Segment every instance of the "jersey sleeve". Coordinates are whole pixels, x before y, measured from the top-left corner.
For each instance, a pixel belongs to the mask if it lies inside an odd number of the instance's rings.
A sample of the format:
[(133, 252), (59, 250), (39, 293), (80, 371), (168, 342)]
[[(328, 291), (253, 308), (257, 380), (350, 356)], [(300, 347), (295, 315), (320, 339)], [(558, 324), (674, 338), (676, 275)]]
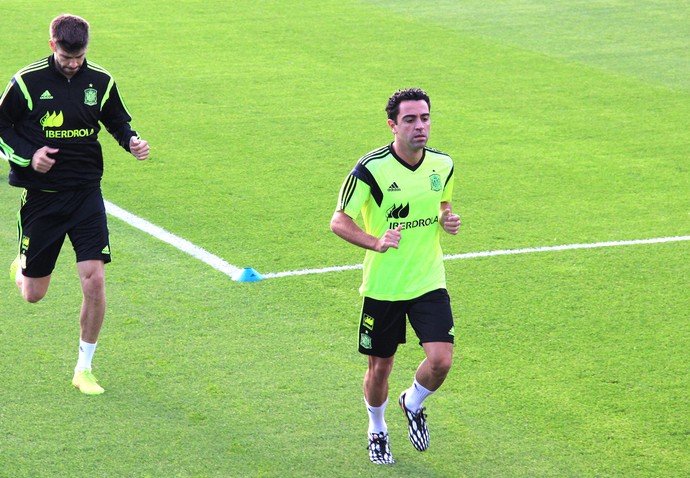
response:
[(16, 77), (11, 80), (0, 99), (0, 155), (12, 163), (22, 167), (26, 167), (30, 165), (31, 159), (38, 148), (34, 145), (19, 135), (15, 130), (14, 125), (20, 123), (22, 117), (29, 107), (27, 100), (21, 89), (19, 82)]
[(357, 218), (362, 209), (369, 199), (370, 195), (370, 189), (369, 185), (360, 179), (354, 174), (350, 173), (344, 181), (339, 194), (336, 210), (341, 211), (353, 219)]
[(111, 80), (104, 103), (103, 101), (101, 120), (106, 129), (125, 150), (129, 151), (129, 144), (131, 137), (138, 137), (137, 132), (131, 129), (130, 122), (132, 119), (126, 108), (115, 83)]
[(453, 193), (454, 183), (454, 167), (451, 163), (450, 171), (445, 183), (442, 195), (441, 202), (451, 202)]

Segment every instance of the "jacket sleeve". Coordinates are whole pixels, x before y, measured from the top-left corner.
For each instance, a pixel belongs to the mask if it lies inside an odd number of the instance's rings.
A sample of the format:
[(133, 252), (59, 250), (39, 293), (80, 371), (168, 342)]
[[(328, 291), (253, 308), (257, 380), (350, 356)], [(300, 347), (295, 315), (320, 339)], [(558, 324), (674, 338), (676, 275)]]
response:
[(33, 155), (39, 147), (31, 143), (18, 134), (15, 125), (20, 124), (22, 118), (28, 110), (29, 105), (16, 79), (13, 77), (0, 98), (0, 156), (17, 165), (23, 167), (30, 166)]
[(112, 79), (107, 94), (102, 107), (101, 121), (107, 130), (126, 151), (130, 151), (129, 144), (131, 137), (139, 137), (137, 132), (131, 129), (130, 122), (132, 119), (123, 102), (116, 85)]

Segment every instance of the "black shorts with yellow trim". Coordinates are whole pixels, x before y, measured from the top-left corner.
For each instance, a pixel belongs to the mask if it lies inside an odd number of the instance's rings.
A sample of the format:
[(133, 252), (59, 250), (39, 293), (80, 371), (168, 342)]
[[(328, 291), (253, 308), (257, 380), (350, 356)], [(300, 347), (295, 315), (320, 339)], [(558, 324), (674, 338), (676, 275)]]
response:
[(364, 296), (359, 328), (359, 352), (366, 355), (371, 355), (384, 358), (393, 356), (396, 352), (399, 344), (406, 343), (406, 324), (408, 319), (418, 338), (420, 344), (431, 342), (441, 342), (454, 343), (454, 321), (450, 305), (450, 298), (446, 289), (436, 289), (414, 299), (398, 301), (383, 301)]
[(18, 217), (19, 252), (23, 275), (30, 277), (45, 277), (52, 273), (66, 236), (69, 237), (76, 255), (76, 261), (101, 260), (105, 263), (111, 262), (109, 238), (105, 208), (100, 186), (86, 189), (50, 192), (32, 189), (26, 190), (22, 196), (22, 202)]

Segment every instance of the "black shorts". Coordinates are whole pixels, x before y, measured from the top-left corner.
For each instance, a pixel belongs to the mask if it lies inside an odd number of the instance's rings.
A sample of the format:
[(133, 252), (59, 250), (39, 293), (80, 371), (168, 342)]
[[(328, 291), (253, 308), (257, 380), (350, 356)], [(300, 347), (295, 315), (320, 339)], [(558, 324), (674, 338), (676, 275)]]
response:
[(76, 261), (101, 260), (108, 264), (111, 260), (106, 214), (100, 187), (82, 190), (50, 192), (38, 190), (26, 190), (22, 196), (21, 207), (18, 216), (19, 249), (21, 265), (25, 276), (34, 278), (47, 276), (52, 273), (65, 238), (68, 235), (76, 254)]
[(427, 293), (415, 299), (399, 301), (381, 301), (368, 297), (364, 297), (359, 330), (359, 353), (385, 358), (393, 356), (397, 349), (398, 345), (406, 342), (406, 317), (408, 318), (419, 340), (420, 345), (428, 342), (441, 342), (454, 343), (454, 322), (450, 305), (450, 299), (446, 289), (439, 289)]

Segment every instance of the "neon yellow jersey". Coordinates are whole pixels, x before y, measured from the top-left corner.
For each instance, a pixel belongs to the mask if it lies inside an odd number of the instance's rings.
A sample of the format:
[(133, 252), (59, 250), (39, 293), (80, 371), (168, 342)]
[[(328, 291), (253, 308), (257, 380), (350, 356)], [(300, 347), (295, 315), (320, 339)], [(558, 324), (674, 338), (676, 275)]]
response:
[(444, 153), (425, 147), (422, 159), (412, 168), (396, 155), (391, 144), (373, 151), (362, 157), (345, 180), (339, 193), (337, 209), (356, 220), (361, 211), (366, 232), (376, 237), (381, 237), (387, 229), (395, 229), (399, 226), (403, 227), (398, 249), (390, 248), (384, 253), (366, 250), (363, 268), (363, 281), (359, 291), (363, 296), (390, 301), (413, 299), (433, 290), (445, 287), (445, 271), (440, 240), (441, 227), (439, 222), (440, 202), (450, 202), (452, 197), (454, 165), (452, 159)]

